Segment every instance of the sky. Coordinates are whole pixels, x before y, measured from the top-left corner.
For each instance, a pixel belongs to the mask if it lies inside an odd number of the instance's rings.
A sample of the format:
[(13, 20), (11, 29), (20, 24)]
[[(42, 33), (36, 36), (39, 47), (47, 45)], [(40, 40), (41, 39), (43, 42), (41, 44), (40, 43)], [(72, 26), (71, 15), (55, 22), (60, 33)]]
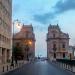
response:
[[(36, 56), (47, 56), (47, 46), (46, 39), (46, 35), (48, 31), (48, 27), (50, 24), (55, 25), (57, 25), (58, 24), (63, 32), (68, 33), (70, 38), (70, 45), (75, 45), (75, 0), (11, 0), (13, 1), (12, 6), (12, 17), (13, 21), (17, 19), (23, 24), (23, 23), (27, 25), (30, 24), (34, 25), (33, 26), (36, 40), (36, 50), (35, 52)], [(19, 30), (15, 29), (16, 32)]]

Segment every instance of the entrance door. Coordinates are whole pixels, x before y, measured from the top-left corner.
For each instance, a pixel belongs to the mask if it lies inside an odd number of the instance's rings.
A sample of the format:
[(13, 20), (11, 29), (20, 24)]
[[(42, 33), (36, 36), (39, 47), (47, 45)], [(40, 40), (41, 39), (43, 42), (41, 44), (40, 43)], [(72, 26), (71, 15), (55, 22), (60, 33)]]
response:
[(63, 53), (63, 58), (65, 58), (65, 53)]
[(54, 53), (54, 58), (56, 58), (56, 53)]

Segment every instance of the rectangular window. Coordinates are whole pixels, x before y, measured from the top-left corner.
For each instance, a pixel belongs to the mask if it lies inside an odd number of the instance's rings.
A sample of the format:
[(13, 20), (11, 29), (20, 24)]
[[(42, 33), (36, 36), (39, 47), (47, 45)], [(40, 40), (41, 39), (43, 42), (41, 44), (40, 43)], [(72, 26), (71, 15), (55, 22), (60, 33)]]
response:
[(55, 38), (55, 34), (53, 34), (53, 38)]
[(63, 43), (62, 48), (65, 48), (65, 44), (64, 45)]
[(2, 23), (2, 19), (0, 17), (0, 26)]
[(0, 42), (1, 40), (1, 33), (0, 35)]
[(53, 51), (56, 51), (57, 50), (56, 45), (57, 44), (53, 44)]
[(54, 53), (54, 58), (56, 58), (56, 53)]
[(2, 10), (2, 3), (0, 1), (0, 10)]

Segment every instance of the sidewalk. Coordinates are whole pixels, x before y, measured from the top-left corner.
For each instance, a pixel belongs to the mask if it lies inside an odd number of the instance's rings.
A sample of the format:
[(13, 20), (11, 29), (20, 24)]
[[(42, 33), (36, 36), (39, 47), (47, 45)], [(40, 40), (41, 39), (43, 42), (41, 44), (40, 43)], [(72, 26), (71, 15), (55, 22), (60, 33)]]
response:
[(8, 64), (9, 67), (10, 63), (8, 63), (6, 64), (0, 64), (0, 75), (3, 71), (3, 68), (5, 68), (5, 71)]
[(12, 65), (10, 63), (4, 64), (0, 64), (0, 75), (4, 74), (5, 73), (13, 70), (20, 67), (28, 62), (26, 61), (18, 61), (18, 64), (14, 64), (14, 66), (10, 66)]

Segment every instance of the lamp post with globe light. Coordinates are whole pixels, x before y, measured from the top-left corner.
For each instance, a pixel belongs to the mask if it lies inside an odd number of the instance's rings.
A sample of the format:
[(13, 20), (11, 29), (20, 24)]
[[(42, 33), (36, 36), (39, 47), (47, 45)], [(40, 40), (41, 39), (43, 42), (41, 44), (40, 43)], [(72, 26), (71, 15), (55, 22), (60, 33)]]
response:
[(32, 41), (27, 38), (26, 38), (25, 42), (25, 46), (26, 56), (26, 60), (29, 61), (29, 54), (30, 46), (32, 45)]
[(16, 21), (15, 19), (13, 23), (12, 24), (12, 34), (13, 32), (12, 39), (12, 57), (11, 62), (11, 66), (14, 66), (14, 50), (13, 52), (14, 48), (14, 27), (18, 28), (19, 30), (21, 28), (21, 24), (18, 19)]

